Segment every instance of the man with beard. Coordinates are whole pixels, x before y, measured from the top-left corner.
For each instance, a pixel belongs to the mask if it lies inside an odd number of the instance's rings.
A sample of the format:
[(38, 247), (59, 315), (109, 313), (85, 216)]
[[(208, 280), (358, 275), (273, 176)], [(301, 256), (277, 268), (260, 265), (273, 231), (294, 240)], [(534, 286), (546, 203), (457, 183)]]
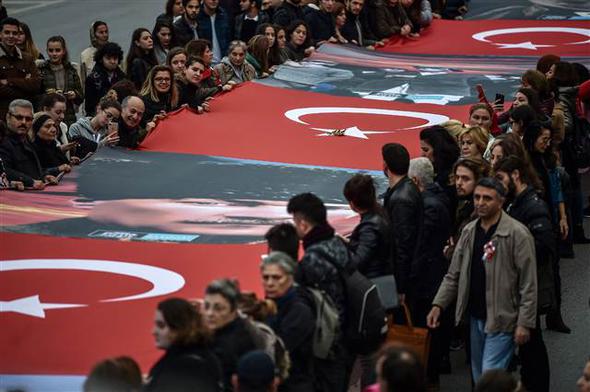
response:
[(548, 208), (544, 201), (540, 198), (535, 187), (541, 185), (540, 181), (521, 158), (514, 156), (510, 156), (499, 161), (495, 167), (496, 178), (502, 182), (508, 193), (507, 197), (506, 210), (509, 214), (527, 227), (535, 239), (536, 260), (537, 264), (538, 300), (536, 327), (531, 330), (531, 339), (520, 348), (521, 368), (521, 379), (527, 390), (538, 392), (549, 391), (550, 371), (547, 350), (543, 340), (539, 316), (548, 312), (555, 304), (554, 280), (552, 266), (553, 259), (556, 251), (555, 247), (556, 241), (553, 233), (551, 220)]
[(122, 103), (122, 109), (118, 127), (119, 145), (125, 147), (132, 148), (136, 148), (150, 130), (156, 126), (153, 122), (149, 122), (146, 129), (144, 130), (139, 127), (146, 107), (140, 97), (134, 96), (127, 96)]
[(6, 117), (6, 121), (8, 132), (0, 147), (0, 158), (2, 161), (9, 181), (16, 181), (21, 182), (27, 187), (39, 190), (44, 188), (45, 182), (55, 184), (57, 184), (57, 179), (50, 175), (46, 175), (43, 170), (34, 149), (28, 140), (27, 135), (31, 128), (33, 121), (33, 106), (28, 100), (16, 99), (10, 103)]
[(368, 21), (367, 13), (363, 12), (364, 8), (365, 0), (346, 0), (346, 22), (341, 29), (341, 33), (345, 39), (362, 47), (366, 47), (369, 49), (373, 49), (384, 45), (383, 41), (378, 41), (371, 31)]
[(199, 38), (197, 30), (198, 27), (197, 20), (200, 8), (200, 0), (183, 0), (182, 2), (184, 9), (183, 15), (174, 22), (173, 27), (177, 42), (179, 46), (183, 47), (191, 40)]
[(427, 318), (427, 325), (431, 328), (437, 328), (440, 324), (441, 312), (457, 299), (455, 319), (458, 323), (466, 317), (470, 325), (471, 365), (473, 379), (476, 383), (483, 373), (490, 369), (506, 369), (511, 361), (515, 345), (523, 345), (528, 341), (537, 317), (537, 279), (534, 240), (525, 226), (501, 210), (505, 199), (505, 189), (497, 179), (486, 177), (479, 181), (474, 191), (474, 204), (478, 219), (469, 223), (463, 230), (448, 271), (437, 293)]
[(273, 23), (286, 28), (293, 22), (297, 20), (304, 20), (303, 10), (300, 6), (301, 0), (285, 0), (275, 11), (273, 17)]

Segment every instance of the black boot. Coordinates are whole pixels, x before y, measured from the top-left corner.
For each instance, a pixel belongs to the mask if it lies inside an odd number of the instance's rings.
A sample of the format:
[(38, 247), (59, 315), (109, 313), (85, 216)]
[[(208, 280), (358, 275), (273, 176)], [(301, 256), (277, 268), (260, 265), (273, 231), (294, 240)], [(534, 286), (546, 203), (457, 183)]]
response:
[(547, 314), (546, 319), (546, 323), (547, 329), (553, 331), (567, 334), (571, 334), (571, 330), (564, 322), (560, 310), (556, 310)]
[(585, 237), (584, 228), (582, 224), (579, 224), (574, 226), (573, 231), (573, 242), (576, 244), (588, 244), (590, 243), (590, 239)]

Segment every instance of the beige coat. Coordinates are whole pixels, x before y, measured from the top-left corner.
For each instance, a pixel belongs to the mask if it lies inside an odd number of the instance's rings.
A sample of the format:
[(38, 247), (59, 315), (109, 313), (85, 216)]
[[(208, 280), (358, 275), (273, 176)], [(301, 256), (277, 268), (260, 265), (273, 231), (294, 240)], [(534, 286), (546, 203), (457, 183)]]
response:
[[(535, 328), (537, 307), (537, 279), (534, 240), (527, 228), (503, 211), (492, 240), (495, 244), (496, 251), (491, 261), (485, 261), (487, 319), (485, 327), (486, 333), (513, 332), (517, 325), (529, 328)], [(456, 297), (457, 301), (455, 320), (459, 323), (466, 314), (469, 297), (472, 252), (476, 226), (480, 219), (466, 225), (457, 244), (448, 272), (444, 278), (432, 304), (444, 308), (451, 304)]]

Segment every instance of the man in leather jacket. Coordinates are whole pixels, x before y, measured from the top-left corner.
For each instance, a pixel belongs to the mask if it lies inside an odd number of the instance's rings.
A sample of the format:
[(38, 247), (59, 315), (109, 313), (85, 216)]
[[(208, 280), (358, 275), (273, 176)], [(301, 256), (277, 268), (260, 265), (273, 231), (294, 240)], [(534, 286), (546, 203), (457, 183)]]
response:
[(389, 143), (382, 147), (383, 164), (384, 172), (389, 180), (389, 187), (384, 197), (384, 207), (389, 218), (392, 235), (392, 251), (397, 288), (400, 296), (400, 302), (404, 302), (407, 296), (408, 304), (411, 304), (415, 293), (411, 290), (415, 285), (418, 278), (418, 272), (416, 254), (423, 224), (423, 201), (419, 191), (407, 174), (410, 160), (408, 151), (403, 145), (396, 143)]
[(552, 228), (551, 220), (548, 208), (544, 201), (540, 198), (534, 186), (534, 178), (525, 161), (515, 156), (510, 156), (498, 162), (495, 167), (496, 178), (502, 182), (507, 191), (510, 202), (506, 204), (506, 211), (514, 218), (526, 226), (534, 237), (537, 263), (538, 297), (537, 327), (531, 330), (531, 339), (520, 348), (521, 368), (521, 379), (527, 390), (536, 391), (549, 391), (549, 379), (550, 371), (547, 350), (543, 340), (539, 319), (539, 315), (546, 313), (555, 305), (554, 277), (552, 268), (552, 264), (556, 251), (555, 247), (556, 241)]

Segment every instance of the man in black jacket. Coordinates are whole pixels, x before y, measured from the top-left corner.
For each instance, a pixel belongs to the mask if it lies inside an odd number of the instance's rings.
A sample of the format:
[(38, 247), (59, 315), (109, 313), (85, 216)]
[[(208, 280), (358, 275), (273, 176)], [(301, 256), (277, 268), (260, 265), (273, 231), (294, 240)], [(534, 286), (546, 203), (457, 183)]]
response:
[(305, 20), (308, 24), (310, 29), (310, 33), (313, 41), (313, 45), (317, 47), (326, 42), (331, 42), (333, 43), (338, 42), (335, 36), (335, 21), (332, 12), (335, 2), (334, 0), (320, 0), (319, 5), (319, 10), (312, 10), (305, 15)]
[[(431, 161), (426, 157), (411, 159), (408, 174), (421, 193), (424, 209), (423, 231), (419, 243), (417, 257), (417, 279), (413, 288), (412, 302), (411, 307), (414, 324), (421, 327), (426, 327), (426, 318), (437, 291), (448, 269), (449, 264), (444, 254), (444, 249), (448, 239), (452, 233), (452, 222), (449, 210), (450, 202), (445, 190), (434, 180), (434, 169)], [(444, 336), (449, 333), (452, 326), (452, 315), (447, 310), (442, 320), (442, 327), (431, 331), (431, 342), (427, 370), (429, 384), (439, 384), (439, 367), (445, 348), (442, 347)]]
[(509, 203), (505, 209), (511, 216), (526, 226), (534, 237), (537, 264), (538, 298), (537, 327), (531, 330), (530, 340), (520, 347), (521, 371), (521, 378), (524, 385), (527, 390), (538, 392), (549, 391), (550, 371), (547, 350), (544, 343), (540, 326), (539, 315), (547, 313), (556, 304), (553, 269), (552, 265), (556, 252), (556, 240), (553, 230), (549, 211), (547, 205), (539, 196), (534, 186), (535, 176), (529, 169), (525, 161), (515, 156), (510, 156), (498, 162), (495, 167), (496, 178), (502, 182), (508, 193)]
[(180, 18), (174, 22), (173, 27), (176, 39), (179, 46), (184, 47), (189, 41), (199, 38), (197, 30), (198, 26), (197, 21), (200, 8), (200, 0), (184, 0), (182, 1), (184, 12)]
[(369, 27), (368, 14), (365, 8), (365, 0), (346, 0), (346, 23), (341, 29), (342, 36), (350, 42), (355, 43), (360, 46), (372, 49), (376, 47), (383, 46), (384, 43), (376, 38)]
[(416, 186), (407, 175), (410, 160), (408, 151), (403, 145), (396, 143), (389, 143), (382, 147), (383, 164), (384, 172), (389, 180), (389, 187), (384, 197), (384, 207), (389, 218), (392, 231), (392, 253), (394, 260), (396, 282), (401, 302), (406, 301), (411, 306), (413, 299), (414, 294), (412, 290), (418, 278), (418, 272), (416, 254), (423, 224), (423, 203), (422, 198)]
[[(327, 221), (327, 213), (324, 203), (315, 195), (311, 193), (304, 193), (295, 196), (290, 199), (287, 206), (287, 212), (291, 214), (299, 237), (302, 241), (305, 253), (298, 266), (295, 276), (295, 281), (305, 287), (317, 288), (327, 293), (333, 301), (339, 312), (341, 325), (346, 325), (345, 290), (341, 274), (351, 266), (347, 248), (343, 240), (335, 235), (335, 231)], [(315, 372), (316, 390), (342, 392), (346, 390), (348, 383), (347, 369), (349, 358), (341, 336), (334, 348), (334, 358), (325, 360), (316, 359), (315, 366)]]
[(2, 161), (9, 181), (18, 181), (23, 183), (25, 187), (36, 189), (43, 189), (46, 183), (57, 183), (56, 178), (46, 174), (43, 170), (33, 147), (29, 141), (27, 135), (31, 128), (33, 120), (33, 106), (29, 101), (21, 99), (15, 99), (9, 105), (6, 120), (8, 131), (7, 135), (0, 145), (0, 158)]
[(303, 12), (300, 6), (301, 0), (285, 0), (282, 5), (278, 7), (275, 11), (273, 15), (273, 23), (286, 28), (293, 22), (297, 20), (303, 20), (304, 18)]

